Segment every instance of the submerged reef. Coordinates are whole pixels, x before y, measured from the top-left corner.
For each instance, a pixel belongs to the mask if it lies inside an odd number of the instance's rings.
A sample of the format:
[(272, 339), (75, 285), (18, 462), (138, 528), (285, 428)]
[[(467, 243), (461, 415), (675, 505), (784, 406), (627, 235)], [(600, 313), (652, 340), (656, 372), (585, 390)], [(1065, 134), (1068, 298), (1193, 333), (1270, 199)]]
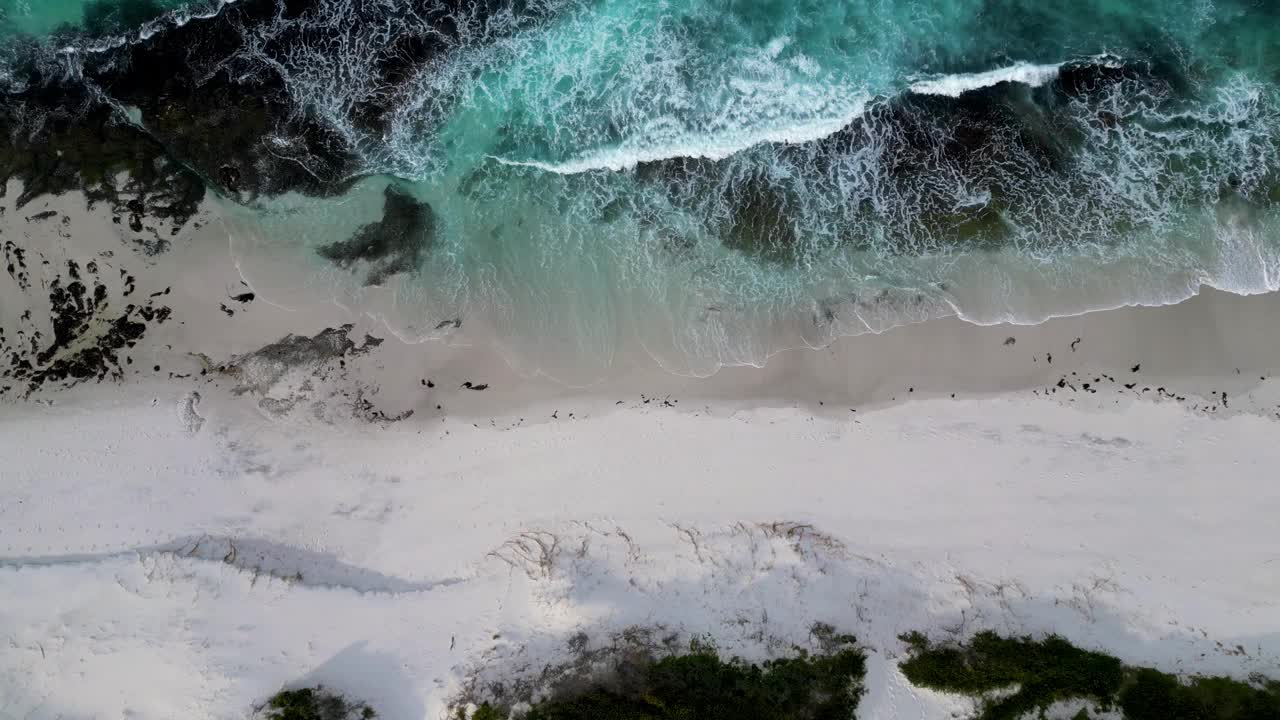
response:
[(393, 186), (388, 186), (384, 192), (385, 198), (383, 216), (379, 221), (362, 226), (349, 239), (321, 246), (317, 252), (343, 269), (350, 269), (358, 265), (366, 268), (364, 285), (380, 285), (391, 275), (408, 272), (416, 268), (434, 239), (435, 221), (430, 205)]

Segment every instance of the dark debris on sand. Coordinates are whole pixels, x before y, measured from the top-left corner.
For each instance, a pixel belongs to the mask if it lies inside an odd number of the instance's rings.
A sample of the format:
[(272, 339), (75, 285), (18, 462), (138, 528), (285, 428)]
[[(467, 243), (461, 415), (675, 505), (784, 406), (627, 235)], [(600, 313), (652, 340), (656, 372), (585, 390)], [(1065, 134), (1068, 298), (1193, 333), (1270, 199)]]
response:
[[(64, 269), (46, 283), (52, 337), (47, 337), (34, 322), (30, 309), (23, 314), (13, 337), (7, 337), (0, 328), (0, 356), (6, 360), (0, 374), (0, 396), (13, 393), (26, 397), (45, 387), (74, 385), (89, 380), (122, 379), (124, 375), (120, 354), (138, 343), (150, 326), (164, 323), (170, 319), (172, 310), (150, 298), (144, 303), (113, 304), (107, 286), (101, 281), (97, 264), (91, 261), (82, 266), (74, 260), (68, 260)], [(5, 243), (9, 254), (17, 255), (19, 249), (11, 243)], [(21, 289), (30, 290), (29, 280), (18, 282)], [(25, 276), (11, 271), (10, 276), (16, 279)]]

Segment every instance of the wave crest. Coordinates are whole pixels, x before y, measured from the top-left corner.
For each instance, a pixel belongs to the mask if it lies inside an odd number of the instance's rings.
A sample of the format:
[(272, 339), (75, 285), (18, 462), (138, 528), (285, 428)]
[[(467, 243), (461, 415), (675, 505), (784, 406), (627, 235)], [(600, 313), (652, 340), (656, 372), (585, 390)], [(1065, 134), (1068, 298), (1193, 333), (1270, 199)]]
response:
[(965, 93), (1009, 82), (1035, 87), (1041, 86), (1057, 78), (1063, 63), (1047, 64), (1035, 64), (1020, 62), (1006, 67), (981, 72), (944, 75), (912, 82), (909, 87), (910, 92), (923, 95), (936, 95), (957, 98)]

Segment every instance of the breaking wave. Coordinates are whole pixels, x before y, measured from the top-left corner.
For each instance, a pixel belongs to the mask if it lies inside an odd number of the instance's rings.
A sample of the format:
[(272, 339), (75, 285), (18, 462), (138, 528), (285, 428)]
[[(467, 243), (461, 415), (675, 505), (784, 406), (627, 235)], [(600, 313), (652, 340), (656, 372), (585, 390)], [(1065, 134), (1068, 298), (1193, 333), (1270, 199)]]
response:
[(1061, 64), (1049, 64), (1039, 65), (1022, 62), (1006, 67), (982, 72), (947, 75), (913, 82), (909, 88), (911, 92), (919, 94), (958, 97), (964, 93), (989, 87), (1006, 82), (1018, 83), (1034, 87), (1039, 87), (1056, 78)]
[(861, 115), (869, 98), (859, 95), (849, 100), (845, 114), (831, 117), (821, 117), (777, 127), (731, 128), (720, 131), (692, 130), (675, 120), (655, 121), (644, 134), (628, 137), (616, 146), (593, 151), (560, 163), (491, 157), (503, 165), (524, 166), (559, 174), (573, 174), (596, 170), (618, 171), (632, 169), (641, 164), (684, 158), (691, 159), (723, 160), (743, 150), (766, 143), (801, 144), (821, 139), (839, 131)]

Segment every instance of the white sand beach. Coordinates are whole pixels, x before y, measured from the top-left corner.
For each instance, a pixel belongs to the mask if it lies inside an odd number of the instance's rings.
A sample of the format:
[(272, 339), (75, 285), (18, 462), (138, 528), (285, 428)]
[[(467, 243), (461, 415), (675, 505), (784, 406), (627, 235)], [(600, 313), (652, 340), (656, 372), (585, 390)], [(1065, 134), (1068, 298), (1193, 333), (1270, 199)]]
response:
[[(870, 672), (859, 718), (949, 718), (963, 703), (907, 684), (897, 668), (907, 630), (960, 638), (986, 628), (1017, 634), (1057, 633), (1077, 644), (1172, 672), (1280, 675), (1280, 294), (1243, 297), (1210, 290), (1174, 307), (1116, 309), (1026, 326), (975, 326), (952, 317), (778, 354), (763, 368), (735, 367), (703, 379), (669, 375), (638, 353), (620, 358), (606, 380), (579, 389), (516, 373), (503, 361), (483, 323), (466, 322), (446, 341), (402, 344), (374, 318), (322, 302), (286, 309), (267, 282), (244, 286), (217, 222), (194, 223), (154, 256), (130, 245), (108, 214), (69, 194), (15, 208), (9, 188), (0, 235), (25, 249), (28, 281), (0, 274), (0, 321), (11, 346), (49, 323), (48, 283), (68, 265), (95, 263), (109, 299), (92, 322), (107, 324), (126, 302), (163, 304), (171, 312), (120, 354), (121, 379), (51, 382), (29, 394), (15, 381), (0, 406), (0, 718), (240, 718), (283, 686), (322, 683), (357, 698), (376, 698), (383, 718), (440, 718), (477, 686), (537, 677), (593, 649), (707, 637), (728, 652), (756, 659), (811, 645), (815, 621), (855, 634), (869, 652)], [(251, 354), (289, 335), (314, 337), (328, 329), (351, 342), (334, 352)]]

